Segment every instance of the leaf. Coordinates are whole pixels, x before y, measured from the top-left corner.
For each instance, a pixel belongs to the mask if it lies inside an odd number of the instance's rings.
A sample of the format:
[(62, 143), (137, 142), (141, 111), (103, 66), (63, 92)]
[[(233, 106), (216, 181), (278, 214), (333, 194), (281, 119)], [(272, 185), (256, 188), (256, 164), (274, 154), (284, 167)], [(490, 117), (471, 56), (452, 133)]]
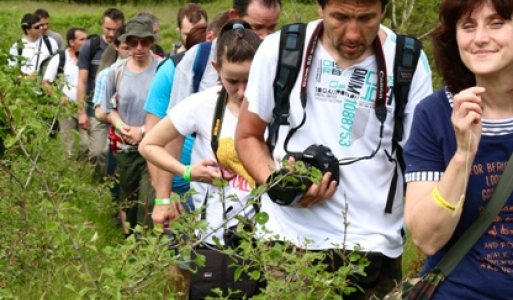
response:
[(260, 225), (263, 225), (268, 222), (269, 218), (269, 215), (267, 213), (263, 212), (260, 212), (255, 215), (255, 222)]
[(99, 236), (97, 232), (96, 231), (90, 241), (90, 242), (94, 242), (98, 239), (98, 235)]
[(20, 129), (15, 137), (11, 136), (13, 135), (8, 135), (5, 140), (4, 143), (5, 148), (9, 148), (11, 147), (20, 140), (21, 137), (26, 128), (26, 126), (25, 126)]
[(68, 283), (69, 284), (65, 284), (65, 288), (73, 292), (76, 292), (75, 288), (72, 286), (74, 285), (72, 285)]
[(235, 281), (239, 280), (240, 277), (243, 271), (242, 267), (237, 267), (234, 272), (234, 279)]
[(250, 279), (255, 280), (259, 280), (261, 276), (261, 272), (257, 270), (255, 270), (253, 271), (248, 274), (250, 278)]

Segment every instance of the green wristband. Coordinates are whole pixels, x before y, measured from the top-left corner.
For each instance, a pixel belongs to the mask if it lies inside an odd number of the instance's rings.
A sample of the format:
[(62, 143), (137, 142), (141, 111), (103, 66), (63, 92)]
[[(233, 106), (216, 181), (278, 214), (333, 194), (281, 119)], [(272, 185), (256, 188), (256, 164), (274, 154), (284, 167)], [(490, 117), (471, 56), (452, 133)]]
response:
[(170, 198), (156, 198), (154, 202), (154, 204), (158, 206), (159, 205), (167, 205), (171, 204)]
[(191, 167), (190, 165), (186, 165), (184, 171), (183, 175), (183, 179), (187, 182), (190, 182), (191, 178)]
[(115, 126), (116, 129), (119, 130), (124, 126), (126, 125), (122, 122), (124, 121), (120, 121), (116, 123)]

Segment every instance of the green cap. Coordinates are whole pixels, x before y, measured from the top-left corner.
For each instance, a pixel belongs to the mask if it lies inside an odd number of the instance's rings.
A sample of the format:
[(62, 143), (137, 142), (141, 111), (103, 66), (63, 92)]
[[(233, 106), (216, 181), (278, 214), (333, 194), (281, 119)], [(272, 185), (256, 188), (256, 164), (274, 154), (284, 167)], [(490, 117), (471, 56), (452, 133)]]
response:
[(153, 25), (150, 19), (146, 16), (136, 16), (128, 21), (126, 25), (126, 33), (125, 33), (119, 37), (119, 41), (125, 42), (128, 37), (131, 36), (142, 38), (147, 37), (151, 37), (156, 40), (156, 36), (153, 33)]

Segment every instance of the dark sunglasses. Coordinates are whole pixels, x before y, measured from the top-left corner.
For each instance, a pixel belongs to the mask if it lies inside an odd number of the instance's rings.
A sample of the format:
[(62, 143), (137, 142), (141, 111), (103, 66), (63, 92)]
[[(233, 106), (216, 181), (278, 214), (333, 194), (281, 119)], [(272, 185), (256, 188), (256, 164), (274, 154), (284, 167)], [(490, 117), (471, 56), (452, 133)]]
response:
[(43, 26), (44, 25), (41, 24), (37, 25), (30, 28), (38, 30), (42, 28)]
[(153, 40), (151, 39), (127, 39), (127, 41), (126, 42), (129, 47), (136, 47), (140, 44), (142, 47), (146, 47), (150, 46), (153, 42)]

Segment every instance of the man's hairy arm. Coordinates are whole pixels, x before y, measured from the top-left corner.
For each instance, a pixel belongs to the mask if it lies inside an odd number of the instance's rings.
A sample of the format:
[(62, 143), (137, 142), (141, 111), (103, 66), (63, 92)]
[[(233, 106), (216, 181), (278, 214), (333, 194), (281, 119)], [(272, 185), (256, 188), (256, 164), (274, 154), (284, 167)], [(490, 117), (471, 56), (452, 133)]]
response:
[(235, 139), (236, 149), (239, 157), (245, 167), (250, 174), (256, 181), (257, 184), (264, 184), (271, 173), (274, 168), (275, 170), (275, 165), (264, 138), (267, 123), (260, 118), (257, 114), (248, 111), (248, 103), (245, 98), (240, 109)]
[(89, 122), (88, 117), (86, 111), (86, 103), (85, 103), (87, 84), (89, 70), (85, 69), (79, 69), (79, 75), (77, 87), (77, 95), (78, 117), (78, 121), (80, 128), (88, 130), (89, 126)]

